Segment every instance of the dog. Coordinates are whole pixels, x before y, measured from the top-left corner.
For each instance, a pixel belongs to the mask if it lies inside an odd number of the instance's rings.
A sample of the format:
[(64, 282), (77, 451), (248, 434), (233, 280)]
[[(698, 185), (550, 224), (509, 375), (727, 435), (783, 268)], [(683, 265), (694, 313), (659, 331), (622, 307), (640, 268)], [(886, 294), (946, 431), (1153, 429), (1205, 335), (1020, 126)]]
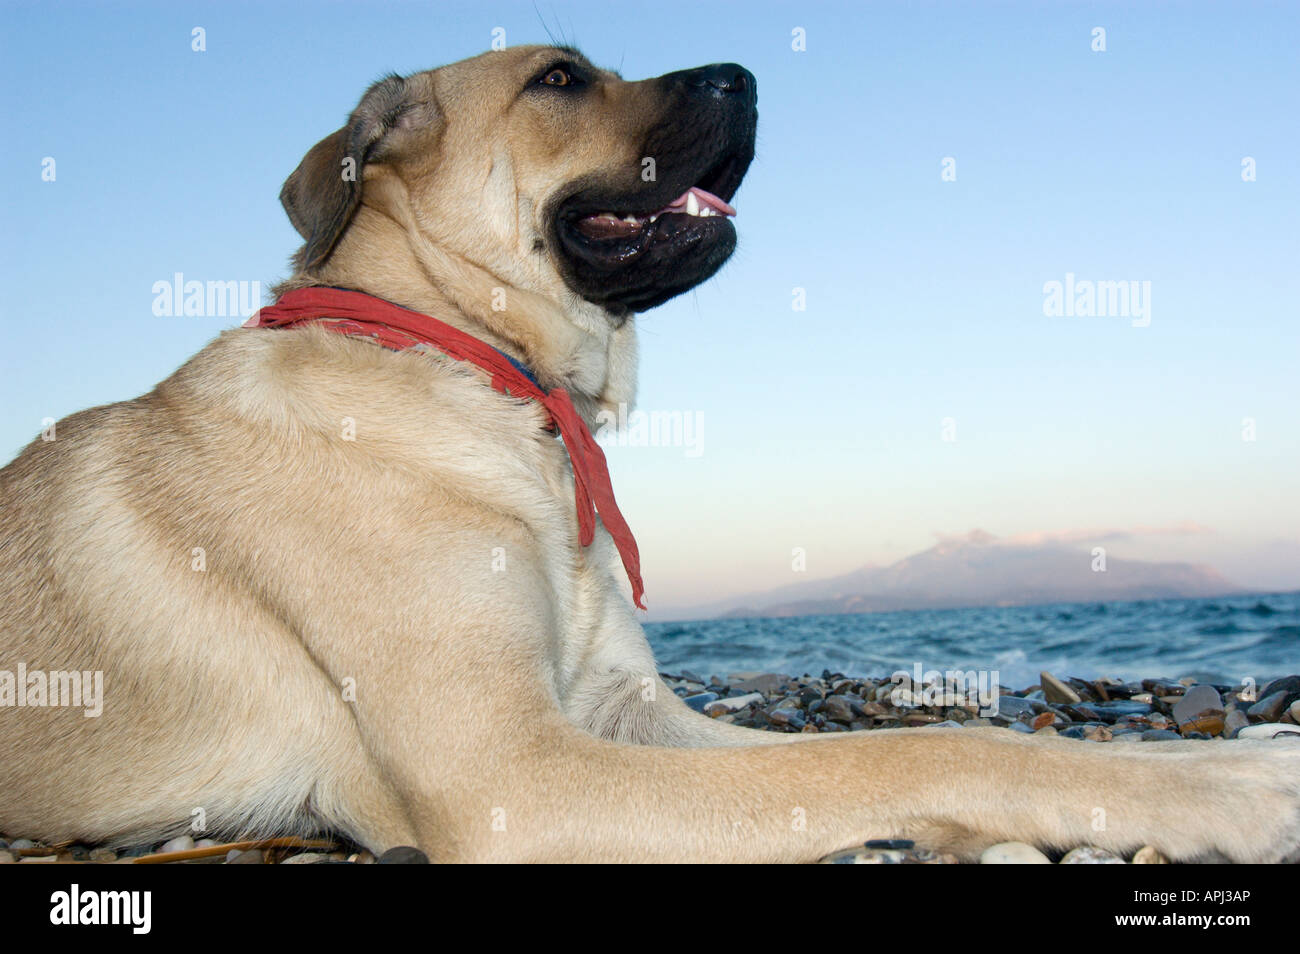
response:
[[(341, 833), (374, 852), (412, 844), (436, 861), (811, 861), (869, 838), (903, 838), (968, 859), (1008, 838), (1061, 849), (1085, 842), (1124, 852), (1149, 843), (1173, 860), (1277, 861), (1296, 857), (1300, 842), (1300, 747), (1280, 742), (1188, 742), (1100, 745), (987, 729), (903, 729), (827, 737), (770, 734), (722, 724), (692, 710), (662, 683), (626, 587), (640, 601), (639, 560), (588, 434), (596, 414), (634, 400), (637, 315), (709, 279), (735, 249), (731, 201), (755, 153), (756, 78), (736, 64), (716, 64), (631, 82), (560, 46), (517, 47), (371, 86), (344, 126), (311, 149), (284, 185), (281, 202), (304, 241), (274, 305), (243, 328), (227, 330), (145, 396), (68, 416), (0, 472), (0, 650), (28, 669), (103, 673), (102, 713), (38, 704), (0, 708), (0, 831), (52, 840), (129, 844), (200, 830), (212, 835)], [(420, 330), (393, 330), (405, 319), (441, 329), (437, 347)]]

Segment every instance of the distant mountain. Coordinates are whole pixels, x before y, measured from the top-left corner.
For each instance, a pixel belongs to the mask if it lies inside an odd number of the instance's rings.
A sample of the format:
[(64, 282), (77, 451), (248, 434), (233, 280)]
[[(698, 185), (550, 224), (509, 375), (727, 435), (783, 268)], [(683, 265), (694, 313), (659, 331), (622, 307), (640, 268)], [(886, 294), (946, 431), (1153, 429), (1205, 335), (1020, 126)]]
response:
[(1003, 542), (983, 531), (978, 530), (883, 567), (868, 566), (836, 578), (803, 582), (672, 613), (673, 618), (784, 616), (881, 612), (918, 609), (1030, 605), (1044, 603), (1211, 597), (1247, 592), (1209, 567), (1184, 563), (1107, 559), (1105, 572), (1093, 571), (1091, 549), (1063, 543), (1028, 544)]

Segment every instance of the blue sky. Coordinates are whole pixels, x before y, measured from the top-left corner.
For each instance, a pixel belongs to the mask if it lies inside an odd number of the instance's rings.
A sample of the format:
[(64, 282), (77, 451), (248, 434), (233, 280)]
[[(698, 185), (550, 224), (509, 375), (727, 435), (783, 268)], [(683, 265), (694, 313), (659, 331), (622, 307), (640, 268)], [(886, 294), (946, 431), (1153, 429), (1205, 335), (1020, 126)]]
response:
[[(723, 59), (742, 62), (759, 77), (760, 154), (737, 198), (740, 250), (712, 283), (642, 317), (642, 407), (693, 414), (704, 424), (698, 457), (674, 447), (610, 447), (619, 500), (640, 541), (652, 608), (792, 581), (791, 549), (805, 548), (809, 577), (892, 560), (978, 526), (1000, 536), (1122, 530), (1116, 556), (1206, 561), (1239, 582), (1266, 588), (1300, 588), (1300, 387), (1297, 383), (1300, 222), (1300, 16), (1287, 4), (863, 3), (633, 3), (485, 0), (477, 3), (3, 3), (0, 62), (10, 143), (0, 156), (5, 183), (0, 268), (6, 283), (0, 455), (11, 456), (51, 417), (144, 392), (235, 319), (154, 316), (152, 284), (178, 272), (197, 280), (277, 281), (298, 240), (276, 201), (280, 184), (310, 146), (339, 125), (369, 82), (386, 72), (424, 69), (486, 50), (498, 26), (512, 45), (547, 40), (546, 26), (631, 79)], [(1150, 326), (1115, 317), (1046, 317), (1043, 285), (1072, 273), (1078, 280), (1150, 282)], [(191, 50), (191, 28), (206, 30), (206, 52)], [(1242, 181), (1242, 158), (1255, 159), (1257, 181)], [(940, 178), (945, 156), (956, 160), (956, 181)], [(56, 181), (42, 181), (44, 158), (56, 159)], [(792, 310), (793, 288), (805, 289), (806, 311)], [(1106, 29), (1106, 51), (1091, 49), (1097, 26)], [(806, 31), (806, 50), (791, 49), (794, 28)], [(1256, 440), (1242, 441), (1243, 418), (1254, 420)], [(949, 417), (957, 440), (941, 439)]]

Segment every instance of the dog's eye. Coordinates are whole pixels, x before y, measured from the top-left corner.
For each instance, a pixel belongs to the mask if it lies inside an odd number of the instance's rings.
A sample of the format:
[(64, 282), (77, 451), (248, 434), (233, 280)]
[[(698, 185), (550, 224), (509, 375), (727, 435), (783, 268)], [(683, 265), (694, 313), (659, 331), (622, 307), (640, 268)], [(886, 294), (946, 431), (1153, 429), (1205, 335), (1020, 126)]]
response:
[(541, 78), (539, 82), (544, 85), (563, 87), (573, 85), (575, 81), (571, 73), (566, 69), (562, 67), (555, 67), (550, 70)]

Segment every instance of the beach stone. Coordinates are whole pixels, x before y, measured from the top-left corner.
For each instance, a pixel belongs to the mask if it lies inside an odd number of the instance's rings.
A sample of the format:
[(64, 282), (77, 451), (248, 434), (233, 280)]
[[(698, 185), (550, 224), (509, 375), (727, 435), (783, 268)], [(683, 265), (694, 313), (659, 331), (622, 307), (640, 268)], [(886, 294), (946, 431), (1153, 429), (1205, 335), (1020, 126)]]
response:
[(1168, 860), (1156, 849), (1152, 846), (1147, 845), (1138, 850), (1133, 856), (1131, 860), (1131, 864), (1169, 864)]
[(1020, 842), (1005, 842), (991, 846), (983, 851), (980, 857), (980, 864), (1051, 864), (1050, 859), (1044, 854), (1033, 846)]
[(1085, 738), (1085, 727), (1078, 725), (1071, 725), (1059, 730), (1060, 737), (1082, 740)]
[(1124, 859), (1103, 848), (1092, 846), (1081, 846), (1070, 851), (1061, 859), (1060, 864), (1125, 864)]
[(1288, 713), (1292, 720), (1299, 724), (1300, 724), (1300, 699), (1291, 704), (1288, 710)]
[(1271, 739), (1281, 737), (1288, 737), (1300, 740), (1300, 726), (1291, 725), (1282, 723), (1261, 723), (1244, 727), (1237, 732), (1236, 739)]
[(1043, 712), (1034, 717), (1030, 724), (1035, 730), (1040, 730), (1054, 725), (1057, 719), (1057, 715), (1052, 712)]
[(786, 682), (786, 677), (772, 673), (764, 673), (760, 674), (739, 674), (747, 677), (732, 682), (732, 688), (746, 693), (755, 692), (770, 694), (777, 692)]
[(1271, 723), (1277, 721), (1285, 710), (1285, 704), (1287, 700), (1287, 693), (1283, 691), (1277, 691), (1263, 697), (1257, 702), (1249, 707), (1247, 714), (1253, 721)]
[(1178, 727), (1184, 738), (1194, 733), (1204, 733), (1210, 736), (1220, 735), (1225, 729), (1225, 718), (1220, 715), (1205, 715), (1182, 724)]
[(1249, 724), (1249, 720), (1245, 713), (1240, 710), (1235, 709), (1226, 715), (1222, 734), (1227, 738), (1235, 738), (1238, 732)]
[(1053, 703), (1075, 704), (1082, 701), (1080, 695), (1072, 688), (1055, 677), (1051, 673), (1044, 671), (1039, 674), (1043, 695), (1046, 702)]
[(936, 724), (942, 721), (941, 716), (920, 712), (910, 712), (903, 715), (902, 719), (905, 724), (910, 726), (931, 725)]
[(265, 864), (264, 851), (257, 849), (251, 849), (242, 851), (238, 849), (232, 849), (226, 856), (225, 864)]
[(19, 838), (9, 843), (9, 850), (17, 853), (34, 848), (35, 844), (32, 840), (24, 838)]
[(1006, 727), (1014, 731), (1028, 734), (1032, 734), (1036, 731), (1027, 723), (1019, 721), (1013, 721)]
[(1014, 721), (1023, 716), (1029, 716), (1035, 713), (1035, 703), (1031, 700), (1003, 694), (996, 702), (996, 717)]
[(116, 852), (110, 849), (102, 848), (94, 848), (89, 853), (89, 860), (98, 863), (111, 863), (117, 860)]
[(190, 836), (186, 835), (169, 840), (160, 847), (158, 853), (171, 853), (192, 850), (195, 846), (194, 840)]
[(328, 860), (328, 856), (324, 854), (309, 852), (287, 857), (280, 863), (285, 865), (292, 864), (313, 864), (322, 862)]
[(1150, 729), (1142, 732), (1142, 741), (1178, 740), (1182, 737), (1176, 732), (1166, 729)]
[(760, 693), (754, 692), (748, 694), (715, 700), (706, 704), (702, 711), (707, 715), (714, 717), (728, 713), (735, 712), (745, 708), (751, 704), (765, 702), (765, 697)]
[(815, 686), (807, 686), (799, 691), (797, 695), (800, 699), (803, 706), (806, 707), (815, 701), (822, 700), (824, 696), (823, 690), (819, 687)]
[(8, 864), (15, 863), (16, 860), (14, 855), (7, 850), (0, 850), (0, 864)]
[(791, 708), (778, 708), (769, 712), (768, 716), (774, 725), (788, 726), (801, 730), (807, 721), (798, 710)]
[(705, 706), (719, 699), (719, 694), (711, 691), (707, 691), (689, 695), (683, 698), (683, 702), (696, 711), (703, 713)]
[(1089, 741), (1100, 742), (1108, 742), (1112, 740), (1113, 736), (1113, 732), (1109, 727), (1102, 725), (1085, 727), (1084, 734), (1084, 739)]
[(994, 725), (992, 719), (981, 717), (969, 718), (963, 723), (963, 727), (969, 727), (973, 728), (986, 727)]
[(841, 695), (830, 695), (824, 701), (822, 713), (828, 719), (841, 723), (847, 724), (852, 721), (854, 714), (850, 700)]
[(19, 858), (19, 863), (58, 863), (59, 857), (53, 853), (48, 855), (27, 856)]
[(208, 838), (204, 838), (195, 842), (195, 848), (203, 848), (214, 847), (220, 843), (214, 839)]
[(1284, 692), (1289, 703), (1300, 699), (1300, 675), (1290, 675), (1270, 682), (1262, 691), (1261, 699), (1278, 692)]
[(1218, 691), (1209, 685), (1198, 685), (1193, 687), (1174, 705), (1172, 714), (1175, 722), (1181, 725), (1188, 723), (1210, 711), (1221, 716), (1224, 711), (1223, 701)]
[(1142, 742), (1142, 731), (1127, 731), (1129, 732), (1117, 733), (1114, 737), (1113, 742), (1120, 743)]
[(1053, 725), (1047, 725), (1033, 731), (1035, 734), (1050, 735), (1058, 735), (1058, 729)]

